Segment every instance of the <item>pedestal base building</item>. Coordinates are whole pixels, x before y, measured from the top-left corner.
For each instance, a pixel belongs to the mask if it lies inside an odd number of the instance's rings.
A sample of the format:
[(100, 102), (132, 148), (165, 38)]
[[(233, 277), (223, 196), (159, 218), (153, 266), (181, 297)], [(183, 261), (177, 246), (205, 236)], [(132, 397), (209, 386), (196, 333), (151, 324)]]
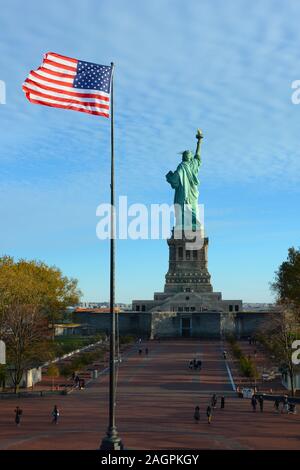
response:
[(242, 311), (242, 300), (222, 300), (222, 292), (214, 292), (211, 283), (211, 277), (208, 270), (208, 238), (202, 238), (202, 247), (195, 249), (188, 249), (187, 247), (193, 248), (193, 244), (188, 241), (183, 235), (179, 237), (173, 229), (171, 238), (167, 240), (169, 251), (169, 268), (165, 278), (164, 292), (155, 292), (153, 300), (132, 300), (132, 311), (141, 313), (148, 312), (152, 314), (152, 336), (192, 336), (219, 337), (222, 332), (234, 329), (234, 322), (235, 314)]
[[(149, 338), (188, 337), (218, 338), (227, 333), (233, 333), (239, 337), (253, 335), (274, 311), (244, 312), (242, 300), (238, 299), (223, 300), (221, 292), (214, 292), (208, 268), (208, 238), (204, 238), (201, 248), (194, 250), (188, 249), (187, 239), (175, 237), (173, 229), (171, 237), (167, 241), (169, 249), (169, 267), (165, 277), (164, 292), (156, 292), (152, 300), (137, 299), (132, 301), (132, 310), (118, 312), (118, 321), (120, 334)], [(109, 334), (110, 328), (110, 313), (92, 309), (79, 309), (75, 314), (75, 321), (81, 323), (82, 329), (89, 333), (99, 331)]]

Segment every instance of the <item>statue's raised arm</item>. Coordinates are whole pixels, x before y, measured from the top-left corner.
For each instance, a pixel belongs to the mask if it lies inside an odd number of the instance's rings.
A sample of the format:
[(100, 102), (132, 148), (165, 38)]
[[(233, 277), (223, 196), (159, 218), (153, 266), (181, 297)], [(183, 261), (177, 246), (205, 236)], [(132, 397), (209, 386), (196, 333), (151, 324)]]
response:
[(201, 160), (200, 153), (201, 140), (203, 139), (203, 135), (202, 130), (198, 128), (197, 131), (196, 137), (197, 141), (197, 145), (196, 149), (195, 158)]

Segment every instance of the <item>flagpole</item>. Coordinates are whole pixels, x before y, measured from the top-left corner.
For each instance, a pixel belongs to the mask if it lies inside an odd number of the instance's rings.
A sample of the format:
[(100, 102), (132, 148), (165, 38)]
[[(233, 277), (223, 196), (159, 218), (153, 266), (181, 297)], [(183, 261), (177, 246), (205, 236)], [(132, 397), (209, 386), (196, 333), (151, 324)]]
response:
[(110, 343), (110, 357), (109, 390), (109, 423), (106, 436), (103, 439), (99, 450), (123, 450), (123, 443), (118, 435), (116, 424), (116, 357), (115, 353), (116, 341), (116, 331), (115, 292), (115, 184), (114, 139), (114, 92), (113, 88), (114, 76), (114, 63), (111, 63), (111, 89), (110, 98), (111, 108), (111, 182), (110, 186), (111, 192), (111, 226), (110, 249), (110, 312), (111, 320)]

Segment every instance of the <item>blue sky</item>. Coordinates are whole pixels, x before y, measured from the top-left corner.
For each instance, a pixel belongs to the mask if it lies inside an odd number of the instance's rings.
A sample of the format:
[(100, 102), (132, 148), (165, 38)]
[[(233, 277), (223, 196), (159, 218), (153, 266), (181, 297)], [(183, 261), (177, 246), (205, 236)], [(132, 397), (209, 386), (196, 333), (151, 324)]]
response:
[[(268, 0), (190, 0), (186, 2), (175, 0), (111, 0), (59, 1), (43, 2), (10, 0), (0, 11), (0, 79), (7, 83), (7, 105), (0, 105), (1, 162), (0, 167), (0, 242), (1, 252), (18, 257), (37, 258), (58, 266), (68, 275), (78, 278), (85, 300), (107, 300), (109, 295), (108, 242), (96, 239), (96, 208), (100, 202), (109, 202), (109, 119), (30, 104), (23, 95), (21, 85), (28, 72), (40, 65), (43, 53), (50, 51), (101, 64), (116, 63), (115, 86), (117, 193), (128, 196), (129, 202), (152, 203), (172, 202), (173, 195), (164, 175), (179, 163), (178, 151), (195, 146), (195, 129), (201, 127), (205, 135), (202, 150), (200, 200), (205, 206), (206, 231), (210, 239), (209, 264), (214, 289), (223, 292), (224, 298), (240, 298), (246, 301), (268, 302), (272, 300), (269, 284), (277, 267), (286, 258), (288, 246), (299, 246), (300, 220), (299, 213), (300, 191), (300, 107), (291, 103), (291, 82), (300, 78), (300, 3), (292, 1)], [(162, 291), (168, 262), (166, 241), (118, 241), (117, 252), (117, 300), (127, 302), (134, 298), (151, 298), (154, 291)]]

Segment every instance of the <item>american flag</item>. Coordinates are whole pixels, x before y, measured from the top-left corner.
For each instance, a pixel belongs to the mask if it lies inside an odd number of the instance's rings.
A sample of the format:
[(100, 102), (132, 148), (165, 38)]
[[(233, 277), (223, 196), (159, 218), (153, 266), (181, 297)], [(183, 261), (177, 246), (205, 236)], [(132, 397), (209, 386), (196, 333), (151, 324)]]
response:
[(60, 55), (55, 53), (50, 52), (45, 54), (42, 64), (37, 70), (31, 71), (22, 86), (28, 100), (33, 103), (54, 107), (73, 110), (103, 116), (109, 118), (110, 100), (110, 93), (112, 73), (112, 66), (105, 66), (79, 60)]

